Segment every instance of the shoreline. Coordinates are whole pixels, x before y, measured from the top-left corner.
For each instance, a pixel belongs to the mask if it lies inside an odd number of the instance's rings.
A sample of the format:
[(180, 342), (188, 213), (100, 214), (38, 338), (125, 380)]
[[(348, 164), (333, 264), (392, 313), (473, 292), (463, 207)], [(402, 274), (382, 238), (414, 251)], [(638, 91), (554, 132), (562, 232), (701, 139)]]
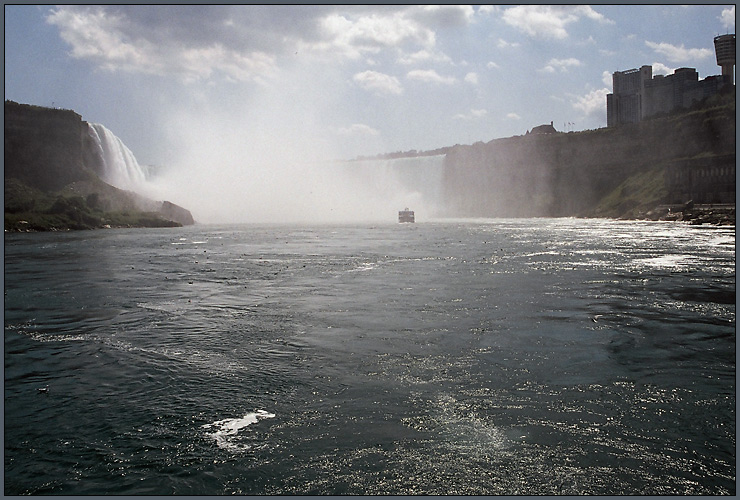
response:
[(682, 205), (661, 205), (646, 213), (642, 220), (654, 220), (682, 222), (693, 225), (735, 226), (736, 210), (735, 204), (695, 204), (691, 201)]
[[(582, 216), (577, 218), (585, 219), (639, 221), (657, 221), (683, 223), (687, 225), (706, 225), (720, 227), (735, 227), (735, 205), (724, 204), (718, 205), (693, 205), (689, 207), (682, 205), (661, 205), (652, 210), (635, 217), (594, 217)], [(69, 227), (61, 228), (52, 226), (42, 227), (35, 225), (26, 229), (21, 227), (25, 221), (20, 221), (21, 226), (10, 228), (5, 228), (4, 233), (33, 233), (56, 232), (85, 231), (119, 229), (177, 227), (183, 227), (183, 225), (173, 221), (160, 220), (161, 224), (144, 225), (128, 224), (121, 224), (117, 225), (107, 224), (94, 227), (74, 228)], [(573, 216), (564, 216), (561, 218), (567, 218)], [(456, 219), (454, 216), (449, 219)]]

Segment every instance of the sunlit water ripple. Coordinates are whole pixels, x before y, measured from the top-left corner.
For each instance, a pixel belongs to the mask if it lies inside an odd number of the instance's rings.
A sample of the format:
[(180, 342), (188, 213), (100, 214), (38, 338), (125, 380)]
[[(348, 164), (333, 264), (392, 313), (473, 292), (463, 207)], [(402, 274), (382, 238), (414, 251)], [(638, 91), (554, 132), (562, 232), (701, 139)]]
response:
[(220, 226), (15, 235), (5, 236), (5, 494), (735, 494), (735, 230), (666, 223), (560, 219), (526, 220), (447, 220), (412, 225)]

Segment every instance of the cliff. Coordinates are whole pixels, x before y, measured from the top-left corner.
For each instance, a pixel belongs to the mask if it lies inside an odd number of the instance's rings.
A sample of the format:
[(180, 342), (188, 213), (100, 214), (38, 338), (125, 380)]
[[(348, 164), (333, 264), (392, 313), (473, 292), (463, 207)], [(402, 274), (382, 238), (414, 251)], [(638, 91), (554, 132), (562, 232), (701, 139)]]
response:
[(88, 132), (89, 126), (80, 115), (71, 110), (54, 109), (5, 101), (4, 169), (5, 179), (4, 194), (5, 230), (42, 230), (87, 229), (103, 227), (142, 227), (181, 226), (195, 223), (188, 210), (166, 201), (154, 201), (130, 191), (121, 190), (102, 181), (99, 176), (103, 167), (97, 146)]
[(511, 217), (554, 216), (641, 217), (660, 204), (683, 204), (691, 200), (697, 203), (735, 203), (735, 95), (733, 86), (732, 92), (715, 96), (687, 110), (630, 125), (573, 133), (557, 133), (548, 125), (530, 134), (466, 146), (457, 145), (448, 149), (445, 161), (443, 188), (446, 212), (453, 216)]

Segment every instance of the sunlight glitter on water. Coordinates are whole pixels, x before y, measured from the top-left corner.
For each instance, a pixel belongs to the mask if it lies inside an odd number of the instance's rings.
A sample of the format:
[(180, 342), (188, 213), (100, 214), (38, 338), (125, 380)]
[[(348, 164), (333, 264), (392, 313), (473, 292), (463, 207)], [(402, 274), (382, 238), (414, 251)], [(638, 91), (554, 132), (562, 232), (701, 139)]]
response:
[[(165, 230), (69, 234), (10, 235), (6, 241), (6, 450), (6, 493), (47, 494), (481, 494), (734, 494), (735, 378), (735, 291), (734, 230), (616, 221), (556, 220), (490, 220), (428, 223), (307, 227), (289, 226), (204, 226)], [(180, 240), (199, 244), (171, 246)]]

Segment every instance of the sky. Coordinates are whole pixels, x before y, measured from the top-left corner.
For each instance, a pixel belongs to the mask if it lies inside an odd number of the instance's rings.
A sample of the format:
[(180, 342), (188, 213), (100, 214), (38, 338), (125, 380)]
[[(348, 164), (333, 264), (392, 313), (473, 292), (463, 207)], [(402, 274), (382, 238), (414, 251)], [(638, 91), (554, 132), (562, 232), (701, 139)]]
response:
[(613, 72), (652, 64), (654, 74), (669, 74), (679, 67), (696, 67), (700, 79), (720, 73), (713, 51), (713, 36), (735, 32), (735, 5), (496, 5), (314, 6), (194, 5), (5, 5), (5, 98), (19, 102), (75, 110), (87, 122), (101, 123), (122, 139), (142, 164), (216, 172), (227, 162), (259, 165), (350, 158), (400, 151), (425, 150), (524, 134), (535, 126), (552, 122), (558, 131), (576, 131), (606, 127), (606, 100)]

